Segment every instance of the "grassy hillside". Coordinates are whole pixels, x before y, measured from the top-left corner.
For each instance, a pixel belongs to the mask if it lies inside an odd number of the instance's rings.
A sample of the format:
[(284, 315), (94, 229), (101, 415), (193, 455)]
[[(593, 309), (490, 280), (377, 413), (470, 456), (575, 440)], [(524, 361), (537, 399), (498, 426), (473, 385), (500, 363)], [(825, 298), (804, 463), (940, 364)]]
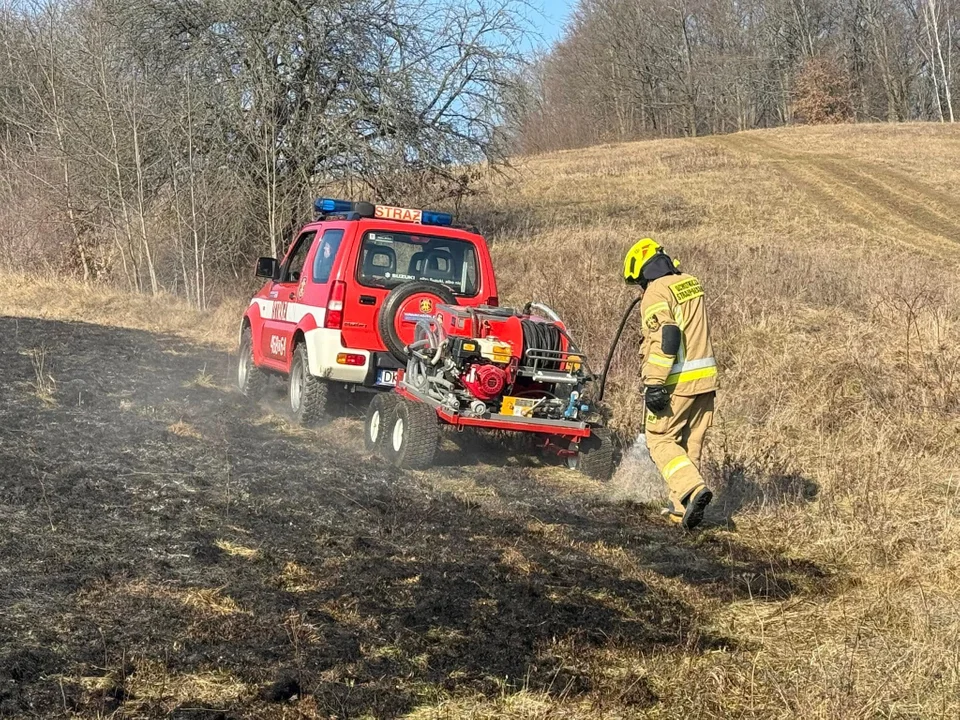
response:
[[(495, 247), (505, 298), (519, 301), (531, 295), (553, 304), (599, 357), (631, 293), (617, 279), (622, 253), (635, 239), (651, 234), (706, 284), (723, 373), (718, 422), (710, 448), (711, 482), (723, 489), (719, 501), (742, 507), (735, 516), (739, 536), (760, 548), (781, 548), (799, 562), (813, 562), (830, 578), (829, 589), (781, 602), (703, 603), (736, 646), (653, 667), (670, 699), (696, 716), (947, 717), (960, 713), (960, 661), (957, 656), (960, 555), (957, 546), (960, 462), (960, 129), (926, 125), (813, 128), (601, 147), (520, 160), (516, 174), (499, 180), (475, 207), (501, 223)], [(620, 426), (632, 430), (638, 421), (634, 346), (621, 351), (612, 395)]]
[[(345, 418), (315, 433), (292, 429), (270, 405), (246, 410), (229, 389), (225, 358), (155, 341), (156, 399), (141, 398), (152, 379), (130, 377), (122, 402), (158, 429), (147, 448), (158, 475), (175, 470), (158, 488), (176, 500), (182, 483), (196, 485), (180, 511), (163, 516), (163, 531), (187, 549), (208, 535), (222, 551), (214, 568), (162, 564), (145, 551), (87, 590), (70, 617), (102, 617), (88, 644), (91, 654), (131, 657), (139, 665), (118, 705), (135, 718), (202, 706), (246, 717), (408, 716), (425, 718), (788, 718), (957, 717), (960, 713), (960, 514), (960, 130), (926, 125), (802, 129), (611, 146), (517, 160), (514, 170), (492, 178), (464, 212), (489, 230), (504, 302), (545, 301), (561, 313), (598, 363), (632, 292), (618, 280), (622, 253), (639, 237), (654, 236), (707, 286), (722, 376), (718, 421), (708, 450), (708, 476), (718, 492), (711, 526), (689, 537), (661, 524), (643, 486), (594, 484), (519, 457), (450, 451), (438, 470), (397, 478), (364, 459), (355, 419)], [(118, 347), (162, 331), (228, 349), (243, 300), (206, 317), (160, 302), (39, 281), (3, 284), (0, 312), (119, 325), (149, 332), (107, 338)], [(37, 485), (36, 508), (13, 515), (26, 553), (33, 533), (56, 550), (74, 507), (60, 508), (53, 460)], [(639, 420), (635, 325), (617, 357), (610, 393), (618, 426), (629, 439)], [(306, 696), (283, 705), (262, 704), (256, 683), (274, 664), (295, 665)], [(147, 629), (154, 606), (167, 609), (155, 633), (111, 622), (126, 602)], [(70, 352), (65, 339), (49, 352), (59, 388), (66, 388)], [(61, 400), (63, 426), (70, 429), (84, 411)], [(179, 445), (202, 479), (180, 474)], [(128, 477), (149, 476), (127, 454)], [(122, 354), (130, 374), (140, 371), (136, 353)], [(17, 323), (17, 342), (41, 346)], [(283, 580), (291, 566), (311, 581)], [(102, 340), (83, 337), (90, 358)], [(284, 453), (297, 451), (298, 461), (285, 471)], [(185, 384), (165, 365), (184, 365)], [(94, 332), (69, 325), (62, 337)], [(192, 405), (173, 399), (186, 386)], [(104, 398), (103, 423), (115, 413)]]

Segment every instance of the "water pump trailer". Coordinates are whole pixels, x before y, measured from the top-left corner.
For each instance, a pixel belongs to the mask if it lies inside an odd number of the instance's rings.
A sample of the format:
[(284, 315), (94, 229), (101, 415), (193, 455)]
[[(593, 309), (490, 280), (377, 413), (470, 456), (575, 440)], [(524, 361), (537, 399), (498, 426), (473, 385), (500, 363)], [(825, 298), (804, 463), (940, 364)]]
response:
[(586, 355), (578, 349), (560, 318), (546, 306), (531, 303), (521, 310), (490, 306), (469, 307), (425, 301), (402, 319), (415, 324), (412, 342), (406, 346), (406, 367), (400, 371), (395, 392), (374, 395), (367, 415), (365, 434), (367, 448), (380, 454), (398, 467), (424, 469), (434, 461), (442, 425), (533, 434), (542, 448), (565, 459), (569, 467), (595, 479), (606, 480), (612, 475), (614, 457), (610, 433), (604, 426), (605, 414), (592, 399), (593, 378)]

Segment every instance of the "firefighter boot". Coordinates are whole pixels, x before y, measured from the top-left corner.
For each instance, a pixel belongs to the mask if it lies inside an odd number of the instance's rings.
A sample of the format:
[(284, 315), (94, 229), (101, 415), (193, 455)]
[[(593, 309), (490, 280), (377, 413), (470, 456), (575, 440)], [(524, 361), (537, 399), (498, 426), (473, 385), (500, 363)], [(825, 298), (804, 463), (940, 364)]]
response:
[(711, 501), (714, 493), (705, 485), (701, 484), (688, 493), (682, 500), (676, 500), (672, 493), (668, 506), (661, 511), (661, 515), (676, 524), (680, 524), (685, 530), (692, 530), (701, 524), (705, 510)]

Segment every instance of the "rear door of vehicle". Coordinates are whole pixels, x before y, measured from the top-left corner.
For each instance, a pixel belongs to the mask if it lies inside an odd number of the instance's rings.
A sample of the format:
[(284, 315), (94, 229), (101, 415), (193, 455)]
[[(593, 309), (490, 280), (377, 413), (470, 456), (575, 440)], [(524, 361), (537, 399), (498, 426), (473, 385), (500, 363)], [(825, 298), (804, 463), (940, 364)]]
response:
[(376, 238), (376, 231), (364, 228), (355, 239), (350, 262), (344, 265), (343, 273), (349, 287), (344, 306), (344, 319), (342, 333), (344, 344), (348, 347), (376, 351), (386, 351), (377, 331), (377, 317), (379, 309), (390, 289), (379, 287), (362, 279), (364, 267), (369, 275), (376, 273), (381, 278), (391, 277), (396, 271), (396, 258), (392, 248), (386, 243), (371, 250), (369, 236)]
[[(343, 335), (346, 346), (384, 352), (386, 348), (377, 329), (380, 307), (392, 288), (404, 282), (426, 280), (445, 285), (458, 295), (458, 302), (472, 305), (476, 302), (480, 268), (477, 258), (479, 249), (468, 240), (439, 235), (429, 226), (397, 224), (389, 229), (363, 228), (356, 238), (353, 267), (345, 270), (351, 274), (350, 290), (345, 303)], [(458, 288), (457, 283), (462, 277), (466, 287)]]
[(265, 359), (265, 364), (279, 370), (288, 371), (292, 360), (292, 339), (299, 316), (295, 307), (298, 301), (298, 295), (304, 294), (308, 278), (309, 269), (305, 267), (310, 248), (317, 234), (317, 229), (302, 231), (291, 246), (281, 267), (279, 280), (272, 285), (268, 298), (272, 301), (264, 321), (261, 336), (261, 350)]

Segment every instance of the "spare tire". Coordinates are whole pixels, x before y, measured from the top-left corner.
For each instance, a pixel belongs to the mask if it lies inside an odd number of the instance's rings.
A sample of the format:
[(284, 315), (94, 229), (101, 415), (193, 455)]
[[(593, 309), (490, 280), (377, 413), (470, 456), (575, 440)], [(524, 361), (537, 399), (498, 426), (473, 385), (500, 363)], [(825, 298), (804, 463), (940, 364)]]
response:
[(399, 362), (405, 363), (407, 359), (405, 347), (413, 341), (417, 321), (426, 316), (433, 316), (436, 305), (441, 304), (456, 305), (456, 299), (451, 290), (441, 284), (425, 281), (413, 281), (396, 286), (386, 297), (380, 309), (377, 324), (380, 336), (385, 346)]

